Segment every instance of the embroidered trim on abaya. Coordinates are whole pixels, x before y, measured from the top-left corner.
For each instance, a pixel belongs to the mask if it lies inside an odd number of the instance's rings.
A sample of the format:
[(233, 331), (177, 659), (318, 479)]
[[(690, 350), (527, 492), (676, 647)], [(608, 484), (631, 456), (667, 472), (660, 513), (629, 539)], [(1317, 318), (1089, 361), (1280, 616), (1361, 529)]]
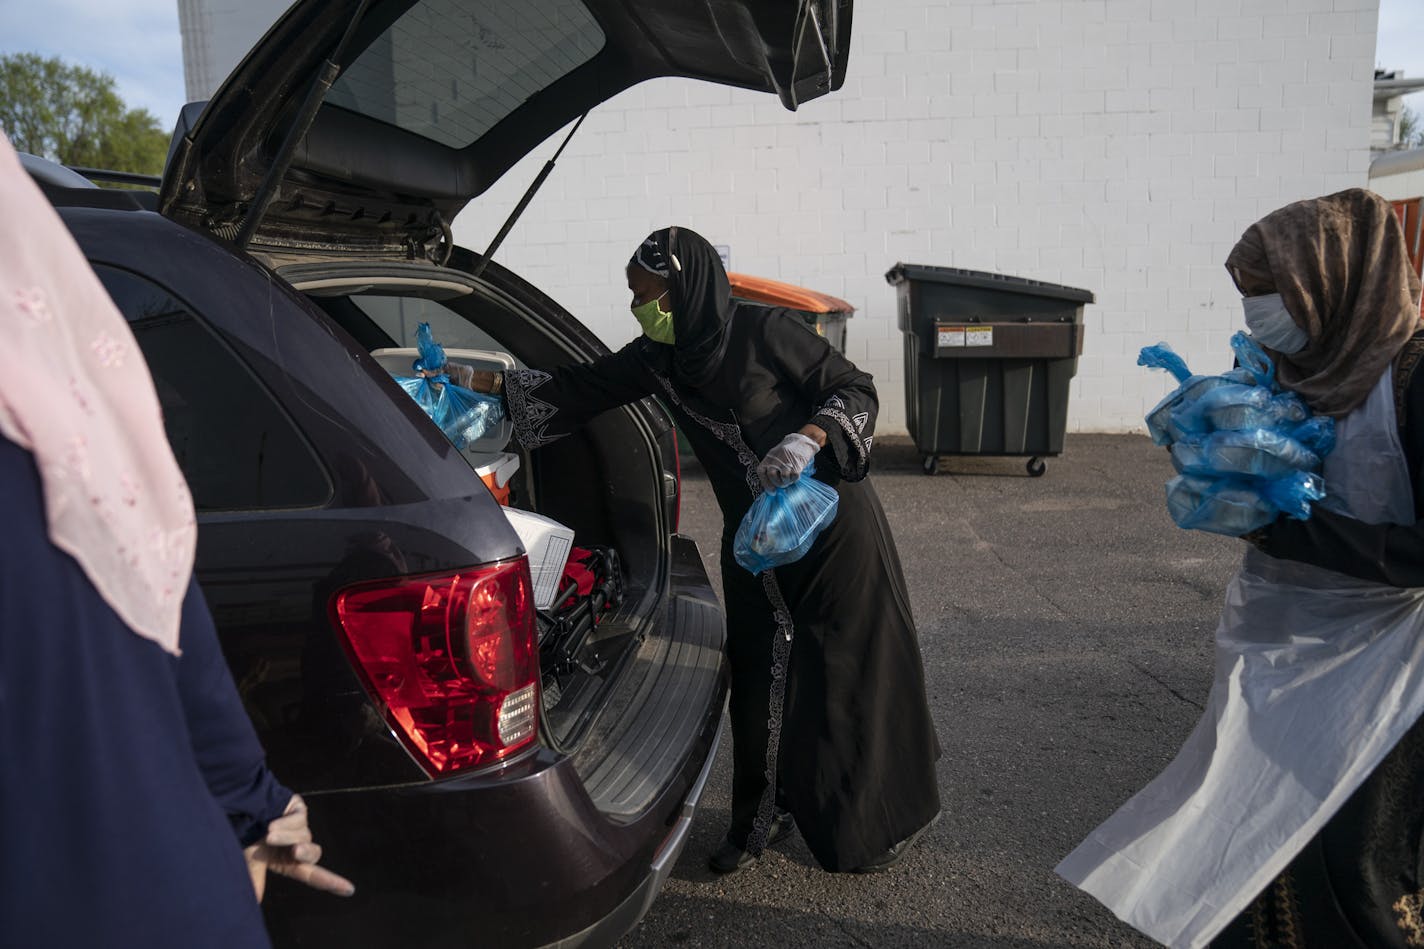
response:
[[(759, 803), (756, 817), (746, 843), (746, 852), (758, 856), (764, 851), (771, 824), (774, 818), (777, 781), (777, 764), (783, 721), (787, 676), (794, 625), (773, 570), (766, 570), (760, 576), (763, 588), (772, 607), (777, 630), (772, 646), (772, 676), (768, 712), (768, 736), (766, 752), (766, 787)], [(747, 483), (754, 497), (759, 496), (763, 490), (756, 470), (759, 459), (746, 443), (737, 424), (714, 421), (689, 408), (680, 398), (668, 378), (659, 373), (653, 372), (671, 401), (690, 417), (731, 447), (745, 466)]]
[(853, 420), (839, 409), (830, 407), (832, 403), (839, 400), (833, 397), (817, 414), (832, 419), (847, 435), (847, 441), (855, 452), (854, 468), (851, 472), (846, 472), (847, 476), (861, 475), (868, 466), (868, 456), (871, 444), (871, 438), (862, 438), (861, 434), (869, 419), (868, 413), (860, 413)]
[(532, 369), (518, 369), (504, 371), (504, 385), (507, 405), (517, 439), (526, 449), (533, 450), (557, 440), (563, 435), (548, 436), (547, 431), (548, 422), (559, 412), (557, 408), (533, 396), (532, 392), (551, 379), (550, 373)]

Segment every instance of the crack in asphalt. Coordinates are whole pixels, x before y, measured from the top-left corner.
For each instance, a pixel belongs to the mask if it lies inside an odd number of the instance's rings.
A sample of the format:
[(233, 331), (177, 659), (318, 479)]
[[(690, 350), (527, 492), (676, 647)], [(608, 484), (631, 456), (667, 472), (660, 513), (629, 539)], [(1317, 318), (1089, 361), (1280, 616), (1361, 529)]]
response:
[(1146, 668), (1130, 658), (1122, 657), (1124, 662), (1161, 686), (1177, 698), (1201, 712), (1205, 712), (1205, 706), (1186, 696)]
[[(999, 552), (996, 546), (983, 537), (969, 518), (964, 518), (963, 522), (976, 543), (976, 549), (986, 549), (1007, 570), (1011, 573), (1027, 588), (1032, 590), (1037, 596), (1070, 622), (1082, 622), (1073, 613), (1059, 604), (1041, 589), (1030, 575), (1008, 563)], [(1201, 712), (1205, 712), (1205, 706), (1190, 698), (1131, 658), (1121, 657), (1125, 663), (1160, 686), (1176, 698)], [(1110, 651), (1107, 643), (1098, 636), (1092, 636), (1093, 641), (1106, 651)], [(1196, 590), (1195, 585), (1190, 581), (1185, 581), (1188, 586)]]

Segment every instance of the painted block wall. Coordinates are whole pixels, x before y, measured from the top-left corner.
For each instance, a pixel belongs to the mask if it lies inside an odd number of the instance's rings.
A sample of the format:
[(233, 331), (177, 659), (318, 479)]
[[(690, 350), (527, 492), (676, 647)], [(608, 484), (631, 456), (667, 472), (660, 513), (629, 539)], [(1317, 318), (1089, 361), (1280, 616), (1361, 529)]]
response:
[[(635, 334), (621, 268), (637, 242), (655, 227), (682, 223), (729, 247), (732, 268), (828, 291), (856, 305), (848, 336), (849, 355), (879, 381), (882, 431), (904, 430), (903, 377), (894, 293), (882, 275), (898, 261), (987, 270), (1090, 289), (1085, 349), (1071, 393), (1070, 430), (1138, 431), (1144, 413), (1166, 389), (1165, 379), (1134, 366), (1143, 344), (1168, 340), (1202, 371), (1229, 365), (1228, 336), (1240, 324), (1240, 301), (1220, 264), (1242, 229), (1285, 202), (1367, 184), (1377, 0), (859, 0), (845, 88), (789, 114), (770, 96), (676, 80), (657, 80), (625, 92), (593, 112), (499, 255), (617, 346)], [(179, 0), (189, 95), (209, 94), (284, 6), (281, 0)], [(557, 143), (548, 141), (459, 217), (454, 233), (466, 245), (483, 248)]]
[[(1140, 346), (1166, 339), (1200, 372), (1229, 367), (1228, 335), (1240, 326), (1240, 300), (1221, 264), (1242, 230), (1283, 203), (1367, 184), (1378, 0), (889, 0), (857, 3), (848, 77), (842, 91), (787, 113), (773, 97), (678, 80), (656, 80), (627, 91), (593, 112), (498, 255), (590, 325), (612, 347), (636, 335), (623, 280), (623, 263), (648, 231), (675, 222), (729, 247), (732, 269), (798, 283), (843, 297), (858, 309), (849, 326), (848, 355), (876, 376), (882, 402), (881, 431), (904, 431), (903, 368), (893, 291), (883, 274), (898, 261), (987, 270), (1093, 290), (1084, 353), (1071, 392), (1070, 431), (1133, 431), (1168, 387), (1165, 377), (1134, 365)], [(557, 136), (516, 167), (455, 221), (458, 241), (481, 250), (558, 143)]]

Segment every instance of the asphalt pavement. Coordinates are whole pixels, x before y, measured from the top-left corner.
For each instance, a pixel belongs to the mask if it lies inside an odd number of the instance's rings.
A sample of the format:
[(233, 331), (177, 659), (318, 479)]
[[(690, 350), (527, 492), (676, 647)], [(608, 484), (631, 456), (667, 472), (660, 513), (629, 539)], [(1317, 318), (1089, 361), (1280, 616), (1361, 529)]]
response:
[[(727, 879), (705, 868), (729, 818), (730, 738), (723, 742), (691, 839), (661, 897), (621, 946), (925, 947), (1116, 947), (1153, 945), (1052, 872), (1059, 859), (1170, 760), (1200, 715), (1211, 679), (1211, 644), (1227, 579), (1242, 555), (1239, 541), (1176, 529), (1164, 509), (1163, 484), (1172, 474), (1166, 453), (1141, 436), (1073, 435), (1042, 478), (1027, 477), (1023, 459), (945, 458), (938, 476), (927, 477), (908, 438), (876, 438), (871, 478), (884, 503), (906, 571), (925, 663), (928, 693), (943, 750), (938, 770), (945, 815), (895, 869), (872, 877), (821, 872), (798, 835), (779, 845), (754, 866)], [(682, 530), (697, 540), (719, 590), (715, 551), (722, 520), (704, 476), (685, 471)]]

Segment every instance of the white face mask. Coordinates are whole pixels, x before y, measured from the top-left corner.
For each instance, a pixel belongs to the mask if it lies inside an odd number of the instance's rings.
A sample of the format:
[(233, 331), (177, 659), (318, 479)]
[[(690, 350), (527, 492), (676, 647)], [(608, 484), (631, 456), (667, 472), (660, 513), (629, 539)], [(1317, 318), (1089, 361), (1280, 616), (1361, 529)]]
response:
[(1297, 324), (1287, 310), (1280, 294), (1263, 295), (1243, 298), (1245, 322), (1252, 336), (1265, 348), (1286, 354), (1293, 354), (1303, 349), (1309, 341), (1308, 333)]

